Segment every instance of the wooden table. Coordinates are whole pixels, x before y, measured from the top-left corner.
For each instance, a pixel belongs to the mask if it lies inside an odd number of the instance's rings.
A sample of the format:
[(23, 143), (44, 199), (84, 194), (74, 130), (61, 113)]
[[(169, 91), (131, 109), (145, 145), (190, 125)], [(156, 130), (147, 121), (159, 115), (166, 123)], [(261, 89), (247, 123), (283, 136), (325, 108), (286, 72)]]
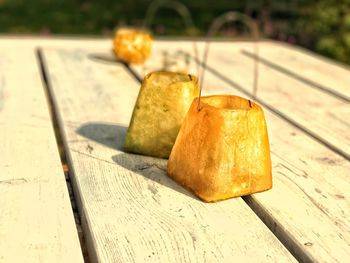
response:
[[(131, 154), (123, 152), (124, 138), (140, 85), (139, 80), (149, 71), (169, 68), (177, 70), (185, 68), (196, 75), (198, 65), (193, 55), (193, 41), (159, 40), (155, 42), (153, 55), (144, 66), (128, 66), (116, 62), (111, 55), (111, 41), (107, 39), (23, 38), (2, 36), (0, 40), (0, 140), (2, 144), (0, 158), (0, 262), (83, 262), (82, 245), (87, 251), (86, 262), (288, 262), (292, 261), (313, 262), (350, 262), (350, 72), (348, 68), (301, 49), (281, 43), (266, 41), (260, 42), (258, 102), (264, 107), (270, 136), (274, 185), (272, 191), (210, 204), (202, 202), (166, 176), (166, 160)], [(204, 94), (233, 94), (252, 98), (254, 54), (252, 42), (212, 42), (203, 89)], [(76, 226), (62, 164), (68, 162), (69, 175), (79, 212)], [(199, 52), (203, 52), (204, 42), (196, 42)], [(57, 148), (64, 145), (61, 159)], [(78, 232), (80, 221), (83, 231)]]

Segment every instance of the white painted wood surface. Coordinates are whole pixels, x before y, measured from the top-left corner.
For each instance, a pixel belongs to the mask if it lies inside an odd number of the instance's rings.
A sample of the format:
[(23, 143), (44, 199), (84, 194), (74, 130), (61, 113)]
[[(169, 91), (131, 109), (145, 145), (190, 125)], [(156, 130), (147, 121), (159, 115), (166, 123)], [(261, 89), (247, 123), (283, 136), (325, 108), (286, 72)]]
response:
[[(285, 116), (290, 120), (303, 128), (308, 132), (340, 153), (346, 158), (350, 160), (350, 118), (350, 103), (325, 93), (280, 72), (260, 63), (258, 84), (259, 82), (258, 97), (267, 105), (275, 109)], [(242, 53), (243, 50), (252, 52), (253, 48), (252, 44), (248, 42), (221, 42), (210, 45), (210, 50), (207, 62), (209, 66), (233, 83), (249, 93), (253, 93), (253, 60)], [(170, 61), (176, 61), (172, 57), (176, 57), (182, 61), (185, 56), (178, 53), (187, 45), (186, 51), (194, 57), (193, 46), (192, 42), (182, 42), (181, 44), (174, 42), (159, 41), (154, 48), (154, 53), (151, 60), (147, 61), (144, 66), (137, 66), (133, 68), (142, 76), (149, 71), (155, 69), (164, 68), (164, 62), (165, 52), (167, 53)], [(265, 52), (269, 51), (267, 43), (262, 43), (260, 49), (260, 56), (265, 58)], [(204, 44), (198, 42), (198, 48), (200, 51), (200, 55), (199, 59), (202, 60), (202, 55)], [(190, 71), (197, 72), (197, 67), (193, 66)], [(180, 62), (178, 68), (183, 68), (184, 62)], [(316, 75), (312, 81), (319, 81)], [(173, 69), (177, 67), (172, 66)]]
[(79, 48), (86, 47), (90, 48), (91, 47), (99, 47), (103, 46), (111, 49), (112, 45), (109, 38), (104, 39), (99, 37), (98, 38), (75, 36), (28, 36), (18, 35), (20, 36), (12, 35), (0, 35), (0, 48), (9, 48), (7, 47), (16, 48), (31, 48), (33, 49), (45, 46), (46, 47), (74, 47)]
[[(328, 95), (288, 76), (260, 63), (259, 68), (259, 81), (258, 98), (271, 107), (276, 109), (288, 118), (302, 127), (311, 134), (338, 151), (349, 160), (350, 158), (350, 134), (349, 130), (350, 124), (350, 103)], [(211, 45), (207, 63), (222, 75), (232, 81), (246, 91), (252, 93), (253, 87), (253, 60), (241, 53), (242, 49), (248, 50), (252, 50), (252, 46), (248, 43), (236, 42), (238, 43), (218, 43)], [(264, 54), (262, 49), (261, 56)]]
[(125, 153), (122, 150), (125, 133), (140, 85), (128, 74), (123, 66), (97, 59), (96, 54), (105, 54), (107, 50), (90, 50), (85, 51), (70, 49), (63, 50), (45, 48), (44, 53), (45, 61), (51, 88), (54, 94), (71, 167), (74, 173), (75, 192), (80, 197), (79, 204), (83, 219), (83, 226), (90, 246), (89, 255), (93, 262), (280, 262), (295, 260), (241, 199), (233, 199), (215, 204), (204, 204), (165, 175), (166, 161), (158, 159)]
[[(314, 262), (342, 262), (350, 260), (350, 197), (349, 193), (350, 185), (349, 179), (350, 169), (350, 162), (320, 144), (299, 130), (279, 118), (265, 109), (271, 147), (274, 185), (272, 190), (265, 193), (257, 194), (247, 198), (276, 234), (284, 238), (289, 247), (299, 254), (299, 260), (310, 260)], [(239, 92), (232, 90), (214, 76), (208, 73), (207, 78), (207, 85), (214, 85), (226, 88), (220, 92), (244, 96)]]
[[(258, 92), (258, 98), (262, 100), (265, 104), (275, 109), (318, 139), (322, 142), (327, 144), (348, 159), (350, 159), (350, 103), (310, 87), (310, 86), (260, 63), (259, 67)], [(207, 62), (210, 67), (243, 90), (249, 93), (253, 93), (253, 60), (241, 53), (243, 50), (252, 52), (253, 48), (252, 44), (248, 42), (221, 42), (210, 45), (210, 50)], [(151, 70), (164, 68), (165, 52), (172, 62), (176, 60), (184, 61), (185, 56), (180, 54), (183, 49), (192, 56), (194, 56), (193, 42), (182, 42), (181, 44), (174, 42), (158, 41), (155, 46), (152, 58), (143, 66), (134, 66), (133, 68), (142, 76)], [(264, 57), (268, 44), (264, 42), (260, 48), (260, 56)], [(204, 45), (202, 42), (197, 44), (200, 53), (199, 59), (202, 60), (202, 56)], [(197, 67), (192, 65), (190, 72), (197, 72)], [(182, 69), (184, 62), (180, 62), (178, 68)], [(271, 49), (276, 45), (273, 41)], [(317, 75), (313, 80), (318, 81)], [(206, 83), (206, 74), (204, 81)], [(348, 73), (350, 77), (350, 70)]]
[[(336, 93), (342, 94), (345, 98), (350, 98), (350, 67), (336, 62), (336, 61), (326, 58), (296, 46), (275, 42), (260, 42), (261, 57), (278, 65), (306, 79), (313, 81), (330, 90)], [(248, 51), (252, 51), (248, 49)]]
[[(349, 199), (347, 178), (350, 171), (349, 164), (343, 159), (326, 148), (321, 146), (308, 136), (266, 111), (273, 155), (275, 185), (272, 191), (256, 195), (246, 199), (268, 223), (274, 232), (285, 240), (291, 248), (296, 250), (304, 260), (309, 259), (322, 262), (343, 262), (349, 259), (349, 206)], [(74, 41), (66, 40), (29, 40), (31, 46), (57, 46), (67, 45), (79, 48), (101, 47), (100, 51), (95, 53), (104, 54), (110, 47), (109, 40), (78, 40)], [(216, 88), (225, 88), (225, 93), (232, 92), (239, 95), (239, 93), (208, 72), (206, 78), (206, 91), (215, 92)], [(335, 87), (341, 87), (345, 76), (339, 69), (330, 65), (330, 73), (327, 81), (324, 74), (317, 77), (330, 87), (333, 82), (332, 76), (337, 76), (339, 83)], [(78, 138), (78, 150), (83, 148), (82, 155), (95, 150), (94, 146), (103, 147), (98, 143), (94, 145), (83, 136)], [(99, 130), (114, 137), (115, 133), (123, 135), (126, 130), (115, 127), (109, 130), (109, 122), (104, 125), (97, 125), (97, 134), (101, 134)], [(104, 166), (104, 159), (88, 166), (97, 173), (100, 166), (109, 171), (113, 169)], [(156, 42), (157, 51), (161, 46), (171, 53), (172, 49), (170, 42)], [(135, 165), (134, 169), (149, 170), (148, 174), (157, 173), (158, 168), (154, 166), (148, 169), (144, 167)], [(191, 44), (175, 43), (176, 47), (192, 52)], [(109, 145), (111, 141), (108, 135), (104, 138), (97, 138), (93, 139)], [(100, 155), (105, 156), (107, 160), (108, 154), (100, 154), (105, 151), (105, 146), (94, 155), (90, 154), (90, 159)], [(313, 69), (314, 62), (310, 61), (307, 71), (317, 74), (318, 70)], [(72, 130), (79, 127), (80, 122), (76, 123), (67, 121), (66, 125), (70, 125)], [(106, 195), (99, 192), (98, 198), (110, 198), (109, 188)], [(20, 43), (17, 40), (12, 43), (21, 48), (27, 40)], [(300, 59), (299, 53), (295, 53), (295, 59)], [(91, 182), (90, 175), (83, 178)], [(81, 167), (86, 163), (77, 161)], [(117, 143), (112, 147), (119, 147), (122, 145)], [(329, 63), (324, 63), (325, 71)], [(0, 46), (5, 44), (1, 38)], [(265, 48), (261, 45), (262, 55)], [(232, 71), (231, 75), (240, 75)], [(105, 66), (114, 64), (106, 62)], [(273, 53), (273, 48), (268, 51)], [(213, 63), (210, 58), (208, 63)], [(318, 103), (324, 103), (321, 99)], [(304, 67), (302, 74), (306, 71)], [(339, 88), (341, 92), (344, 88)], [(99, 241), (94, 240), (90, 243)], [(72, 68), (71, 71), (77, 70)], [(70, 144), (74, 143), (73, 139)]]
[[(300, 261), (309, 262), (350, 262), (350, 197), (349, 193), (350, 185), (349, 177), (350, 173), (350, 162), (330, 150), (266, 109), (265, 113), (268, 125), (272, 156), (274, 185), (272, 190), (267, 192), (253, 195), (245, 199), (264, 220), (275, 234), (279, 236), (290, 249), (294, 251)], [(165, 49), (169, 53), (176, 54), (179, 49), (191, 53), (193, 44), (184, 42), (180, 45), (176, 43), (158, 42), (155, 49), (156, 51), (147, 63), (146, 68), (151, 71), (162, 67), (162, 60), (159, 59)], [(203, 94), (233, 94), (247, 97), (210, 72), (206, 72)], [(230, 76), (234, 76), (236, 82), (243, 83), (248, 76), (243, 70), (238, 73), (234, 70)], [(271, 77), (265, 76), (264, 81), (266, 86), (269, 79), (271, 85), (276, 85), (273, 72)], [(217, 70), (221, 70), (220, 66), (212, 60), (208, 60), (209, 64)], [(143, 67), (137, 66), (132, 68), (139, 74), (144, 74)], [(195, 64), (190, 63), (189, 72), (196, 72)], [(330, 106), (324, 103), (323, 107), (326, 112)], [(261, 74), (271, 74), (266, 68)], [(277, 93), (274, 101), (278, 101), (279, 92)], [(215, 43), (211, 46), (215, 52)], [(295, 105), (295, 107), (303, 107), (303, 105)], [(225, 65), (225, 71), (230, 67)], [(236, 67), (239, 63), (237, 56)], [(177, 59), (181, 60), (181, 56)]]
[(40, 72), (35, 53), (33, 48), (15, 49), (10, 46), (0, 48), (0, 140), (1, 144), (0, 167), (0, 262), (6, 263), (69, 262), (83, 262), (83, 259), (70, 203), (64, 175), (58, 153), (51, 121), (42, 83), (40, 77)]

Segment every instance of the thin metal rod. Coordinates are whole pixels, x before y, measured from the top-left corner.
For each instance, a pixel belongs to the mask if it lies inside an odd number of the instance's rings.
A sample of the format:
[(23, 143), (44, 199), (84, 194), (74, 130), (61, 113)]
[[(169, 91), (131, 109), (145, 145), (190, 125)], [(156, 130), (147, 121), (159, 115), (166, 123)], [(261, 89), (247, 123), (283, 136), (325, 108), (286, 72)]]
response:
[(254, 101), (257, 97), (258, 85), (258, 81), (259, 71), (258, 67), (259, 61), (259, 50), (258, 46), (259, 36), (258, 26), (253, 19), (246, 15), (238, 12), (233, 11), (229, 11), (221, 15), (215, 19), (211, 24), (207, 33), (208, 39), (206, 42), (204, 51), (203, 55), (201, 71), (200, 78), (200, 88), (198, 102), (198, 112), (200, 109), (200, 101), (204, 79), (206, 64), (208, 57), (210, 43), (212, 36), (218, 32), (219, 30), (225, 23), (230, 22), (240, 21), (244, 23), (249, 29), (253, 35), (255, 41), (254, 46), (254, 50), (256, 57), (254, 61), (253, 74), (254, 78), (253, 83), (253, 95)]
[(254, 62), (254, 70), (253, 87), (253, 99), (256, 100), (257, 96), (258, 89), (258, 85), (259, 69), (259, 49), (258, 40), (257, 38), (254, 47), (254, 51), (256, 56)]
[[(209, 44), (209, 40), (208, 40), (205, 45), (205, 47), (203, 57), (200, 77), (200, 81), (199, 85), (200, 85), (198, 101), (198, 107), (197, 105), (198, 111), (200, 111), (200, 101), (201, 97), (202, 89), (203, 86), (206, 66), (207, 56), (208, 58), (209, 49), (210, 45)], [(198, 60), (197, 59), (197, 63), (200, 64), (200, 61)]]
[[(167, 8), (176, 11), (183, 21), (187, 32), (190, 33), (191, 31), (196, 29), (190, 12), (186, 5), (180, 2), (172, 0), (156, 0), (152, 2), (151, 2), (146, 12), (145, 18), (143, 22), (143, 28), (147, 29), (151, 29), (150, 28), (154, 22), (155, 16), (158, 11), (163, 8)], [(193, 41), (193, 49), (195, 58), (199, 61), (199, 57), (197, 44), (196, 41)], [(197, 76), (199, 73), (200, 66), (197, 62)]]

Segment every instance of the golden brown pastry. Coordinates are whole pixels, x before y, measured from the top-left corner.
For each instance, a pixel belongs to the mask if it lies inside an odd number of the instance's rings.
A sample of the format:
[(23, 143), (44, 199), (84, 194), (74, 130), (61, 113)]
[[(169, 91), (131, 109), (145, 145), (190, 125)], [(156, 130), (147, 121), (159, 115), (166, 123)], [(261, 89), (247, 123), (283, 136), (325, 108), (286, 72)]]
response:
[(151, 34), (145, 31), (135, 29), (125, 28), (120, 28), (116, 33), (114, 39), (113, 46), (113, 50), (117, 58), (129, 63), (141, 64), (150, 56), (152, 48), (152, 44), (153, 40)]
[(234, 197), (246, 195), (267, 190), (272, 187), (272, 179), (269, 143), (267, 129), (263, 111), (259, 105), (246, 99), (236, 96), (215, 96), (201, 97), (200, 111), (197, 110), (198, 98), (194, 100), (185, 118), (169, 158), (168, 165), (168, 175), (176, 181), (193, 192), (204, 201), (211, 202)]
[(145, 76), (136, 102), (126, 137), (125, 146), (125, 151), (163, 158), (168, 158), (184, 118), (194, 98), (198, 96), (199, 92), (199, 87), (197, 77), (187, 74), (171, 72), (164, 72), (160, 71), (151, 73)]

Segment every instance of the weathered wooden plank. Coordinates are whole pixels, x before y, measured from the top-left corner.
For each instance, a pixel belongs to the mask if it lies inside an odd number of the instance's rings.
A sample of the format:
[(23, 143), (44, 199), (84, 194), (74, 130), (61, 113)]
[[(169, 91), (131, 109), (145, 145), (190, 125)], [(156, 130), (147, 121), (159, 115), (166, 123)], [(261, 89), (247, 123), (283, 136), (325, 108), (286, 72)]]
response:
[(5, 48), (9, 47), (14, 48), (24, 48), (22, 47), (31, 48), (38, 48), (42, 46), (49, 47), (75, 47), (77, 48), (82, 47), (86, 48), (95, 47), (107, 47), (112, 50), (112, 42), (110, 38), (103, 38), (99, 37), (97, 38), (77, 36), (42, 36), (29, 36), (17, 35), (19, 36), (11, 35), (0, 35), (0, 48)]
[[(274, 185), (272, 190), (267, 192), (253, 195), (245, 198), (249, 205), (253, 208), (272, 230), (296, 256), (300, 262), (344, 262), (350, 260), (350, 197), (349, 193), (350, 183), (348, 178), (350, 171), (350, 163), (346, 160), (319, 143), (298, 129), (289, 124), (267, 109), (264, 109), (268, 125), (272, 157)], [(162, 62), (159, 58), (165, 49), (169, 53), (176, 54), (178, 49), (191, 53), (193, 44), (184, 42), (180, 44), (171, 42), (158, 42), (155, 53), (147, 63), (146, 68), (151, 71), (162, 67)], [(233, 94), (247, 97), (246, 95), (235, 89), (226, 82), (210, 72), (206, 72), (203, 94)], [(242, 71), (238, 72), (233, 70), (231, 75), (235, 77), (235, 81), (239, 82), (248, 75)], [(145, 73), (139, 65), (132, 68), (139, 74)], [(192, 62), (189, 67), (190, 72), (196, 72), (196, 67)], [(210, 65), (220, 71), (221, 67), (214, 63)], [(271, 76), (270, 85), (277, 85)], [(267, 70), (260, 74), (269, 74)], [(304, 105), (298, 105), (294, 107), (301, 107)], [(210, 59), (208, 63), (213, 63)], [(181, 56), (177, 59), (181, 60)]]
[(14, 49), (10, 47), (2, 47), (0, 51), (0, 138), (1, 146), (0, 169), (0, 262), (83, 262), (82, 254), (75, 225), (64, 176), (58, 153), (51, 121), (34, 49)]
[(102, 63), (90, 55), (99, 54), (107, 51), (91, 51), (45, 49), (44, 56), (52, 91), (55, 97), (71, 167), (74, 171), (75, 191), (81, 199), (79, 204), (83, 219), (83, 224), (90, 246), (89, 254), (94, 262), (218, 262), (246, 261), (253, 262), (293, 261), (294, 259), (241, 199), (235, 199), (215, 204), (205, 204), (179, 186), (166, 176), (166, 160), (125, 153), (122, 150), (126, 130), (138, 92), (139, 84), (126, 71), (122, 65)]
[[(297, 257), (300, 261), (325, 262), (342, 262), (350, 259), (350, 198), (348, 190), (350, 186), (348, 178), (350, 170), (350, 163), (346, 160), (303, 133), (303, 132), (285, 122), (275, 115), (265, 109), (266, 117), (268, 124), (272, 157), (274, 185), (272, 191), (250, 196), (245, 199), (263, 219), (271, 229)], [(207, 77), (207, 85), (225, 87), (225, 84), (209, 73)], [(227, 87), (224, 92), (243, 96), (240, 92), (231, 90)]]
[[(261, 63), (259, 69), (259, 78), (258, 101), (267, 107), (272, 109), (282, 117), (300, 128), (350, 161), (350, 132), (349, 134), (350, 121), (348, 117), (350, 114), (350, 107), (349, 103), (312, 88), (305, 84), (273, 69)], [(243, 92), (251, 94), (253, 89), (253, 60), (241, 53), (242, 48), (252, 47), (250, 43), (237, 42), (235, 43), (216, 43), (211, 45), (208, 60), (209, 67), (219, 76), (224, 79), (232, 86), (240, 87)]]
[[(309, 84), (310, 87), (312, 87), (333, 93), (333, 95), (342, 97), (349, 102), (350, 98), (350, 68), (344, 65), (339, 64), (333, 60), (327, 59), (316, 54), (301, 48), (283, 43), (273, 42), (260, 42), (260, 57), (276, 66), (286, 74), (298, 79)], [(251, 53), (251, 50), (247, 49), (247, 52)]]

